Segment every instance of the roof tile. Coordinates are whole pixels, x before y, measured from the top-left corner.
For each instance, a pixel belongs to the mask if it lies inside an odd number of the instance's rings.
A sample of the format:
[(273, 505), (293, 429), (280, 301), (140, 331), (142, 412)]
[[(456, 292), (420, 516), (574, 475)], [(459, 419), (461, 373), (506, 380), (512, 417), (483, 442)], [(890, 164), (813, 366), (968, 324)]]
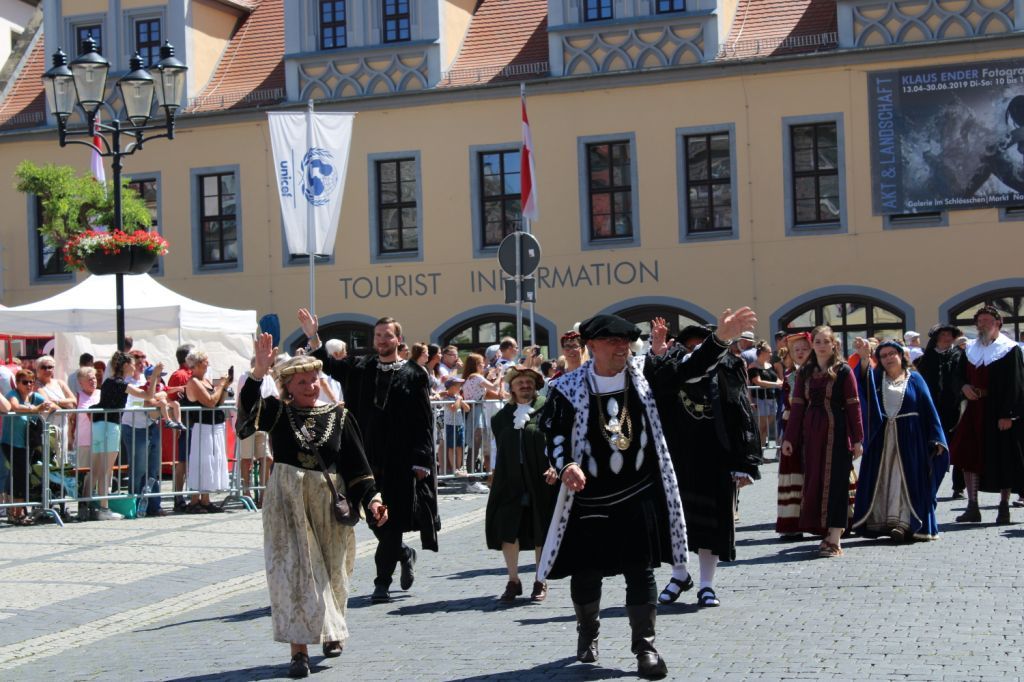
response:
[(834, 49), (838, 46), (836, 0), (739, 0), (732, 27), (720, 50), (719, 59), (759, 58)]
[(37, 127), (45, 123), (46, 106), (42, 78), (46, 69), (45, 42), (41, 29), (24, 62), (11, 84), (5, 97), (0, 105), (0, 130), (8, 130)]
[(284, 0), (247, 0), (254, 9), (243, 21), (232, 37), (210, 81), (200, 94), (189, 102), (187, 111), (196, 112), (235, 109), (276, 103), (285, 99), (284, 53)]
[(548, 75), (547, 13), (547, 0), (483, 0), (477, 7), (458, 55), (441, 83), (441, 87), (469, 85), (513, 79), (520, 80), (526, 77)]

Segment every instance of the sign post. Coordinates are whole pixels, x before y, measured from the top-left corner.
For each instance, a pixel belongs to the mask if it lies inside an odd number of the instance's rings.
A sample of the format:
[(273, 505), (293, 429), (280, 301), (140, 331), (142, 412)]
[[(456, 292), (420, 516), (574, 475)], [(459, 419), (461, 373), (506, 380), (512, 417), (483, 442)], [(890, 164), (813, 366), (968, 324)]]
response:
[[(516, 324), (516, 334), (518, 346), (523, 347), (523, 302), (528, 301), (532, 305), (535, 300), (535, 282), (531, 275), (535, 272), (540, 262), (541, 250), (539, 241), (531, 234), (517, 230), (504, 238), (499, 246), (498, 259), (500, 267), (507, 276), (506, 283), (506, 303), (515, 302), (517, 307)], [(536, 339), (531, 318), (531, 343), (536, 344)]]

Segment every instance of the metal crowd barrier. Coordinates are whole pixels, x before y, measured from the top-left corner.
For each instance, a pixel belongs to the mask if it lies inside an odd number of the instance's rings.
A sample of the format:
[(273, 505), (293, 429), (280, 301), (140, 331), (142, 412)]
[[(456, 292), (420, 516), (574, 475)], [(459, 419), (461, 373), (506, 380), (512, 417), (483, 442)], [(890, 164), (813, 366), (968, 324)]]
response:
[(488, 477), (493, 469), (496, 451), (490, 424), (491, 418), (504, 406), (504, 400), (461, 401), (469, 409), (456, 411), (452, 409), (455, 404), (453, 400), (431, 400), (431, 405), (434, 415), (436, 460), (438, 480), (467, 479), (482, 479)]
[(781, 389), (768, 389), (750, 385), (748, 389), (748, 395), (755, 415), (758, 419), (759, 427), (762, 443), (766, 444), (766, 450), (780, 447), (782, 410)]
[[(228, 493), (219, 506), (238, 500), (246, 509), (257, 509), (251, 495), (262, 494), (263, 486), (245, 486), (241, 478), (238, 441), (233, 432), (235, 408), (231, 403), (217, 408), (183, 407), (181, 416), (187, 431), (168, 430), (161, 419), (150, 418), (158, 408), (142, 407), (108, 411), (92, 409), (62, 409), (47, 416), (13, 413), (0, 415), (0, 512), (12, 517), (23, 509), (35, 520), (47, 515), (60, 525), (71, 516), (67, 505), (78, 504), (78, 516), (91, 515), (102, 506), (128, 517), (154, 513), (160, 505), (149, 502), (169, 497), (184, 499), (201, 494)], [(117, 429), (102, 427), (107, 435), (104, 451), (92, 451), (94, 415), (113, 414)], [(164, 443), (171, 445), (170, 461), (164, 461)], [(225, 415), (221, 424), (211, 424), (217, 412)], [(165, 474), (170, 474), (171, 486), (165, 485)], [(255, 472), (267, 462), (256, 462)], [(184, 447), (183, 456), (179, 456), (178, 447)], [(185, 475), (176, 477), (176, 469)]]

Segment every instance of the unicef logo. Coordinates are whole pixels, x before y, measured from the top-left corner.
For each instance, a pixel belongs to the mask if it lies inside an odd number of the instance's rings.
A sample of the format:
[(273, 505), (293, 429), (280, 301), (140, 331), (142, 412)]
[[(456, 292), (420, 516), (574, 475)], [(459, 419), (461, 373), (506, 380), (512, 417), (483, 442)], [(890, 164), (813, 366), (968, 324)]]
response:
[(327, 150), (320, 148), (310, 148), (302, 159), (300, 170), (303, 178), (301, 189), (303, 194), (309, 202), (315, 206), (326, 205), (338, 184), (338, 175), (335, 171), (333, 155)]

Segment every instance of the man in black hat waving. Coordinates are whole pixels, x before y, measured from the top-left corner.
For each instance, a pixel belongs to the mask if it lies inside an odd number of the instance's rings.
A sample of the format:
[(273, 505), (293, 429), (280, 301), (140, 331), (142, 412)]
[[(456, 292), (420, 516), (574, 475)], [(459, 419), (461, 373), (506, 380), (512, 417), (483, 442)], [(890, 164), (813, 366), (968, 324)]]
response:
[(640, 336), (640, 329), (620, 316), (601, 314), (583, 322), (579, 331), (593, 359), (551, 383), (541, 422), (548, 438), (548, 453), (563, 482), (538, 568), (538, 579), (571, 577), (570, 590), (577, 617), (577, 658), (584, 663), (596, 661), (602, 578), (622, 574), (626, 582), (626, 607), (632, 634), (632, 651), (637, 657), (639, 675), (654, 679), (666, 676), (667, 668), (654, 646), (657, 590), (653, 570), (663, 561), (673, 564), (687, 561), (686, 532), (678, 487), (649, 381), (676, 385), (706, 375), (726, 352), (730, 339), (756, 326), (756, 315), (747, 307), (734, 313), (729, 309), (719, 318), (718, 331), (687, 359), (665, 364), (655, 373), (643, 357), (632, 357), (629, 344)]

